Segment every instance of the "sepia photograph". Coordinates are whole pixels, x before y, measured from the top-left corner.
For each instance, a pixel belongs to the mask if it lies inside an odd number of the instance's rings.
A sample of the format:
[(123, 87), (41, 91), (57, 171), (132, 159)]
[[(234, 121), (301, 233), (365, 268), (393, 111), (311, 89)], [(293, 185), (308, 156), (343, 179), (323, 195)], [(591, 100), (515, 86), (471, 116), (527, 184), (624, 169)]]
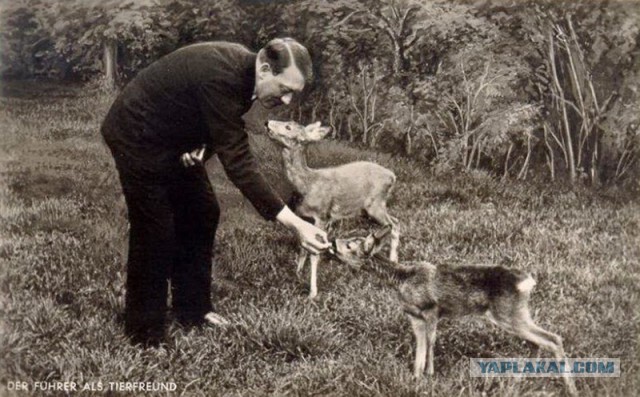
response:
[(0, 0), (0, 396), (478, 396), (640, 396), (640, 78), (640, 0)]

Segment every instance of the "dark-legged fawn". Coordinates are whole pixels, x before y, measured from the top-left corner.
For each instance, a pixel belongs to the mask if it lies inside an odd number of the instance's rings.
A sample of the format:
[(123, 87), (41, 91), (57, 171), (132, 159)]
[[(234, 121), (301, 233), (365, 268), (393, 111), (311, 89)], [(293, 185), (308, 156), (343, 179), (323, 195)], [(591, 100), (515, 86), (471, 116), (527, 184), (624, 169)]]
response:
[[(462, 266), (456, 267), (444, 265), (436, 266), (427, 262), (404, 264), (391, 261), (377, 254), (384, 246), (390, 228), (385, 228), (367, 236), (334, 240), (332, 252), (338, 259), (354, 268), (369, 270), (393, 283), (397, 289), (403, 310), (410, 320), (416, 341), (416, 352), (414, 366), (414, 375), (419, 378), (426, 369), (428, 375), (434, 374), (433, 353), (438, 319), (442, 316), (458, 316), (473, 315), (482, 316), (497, 326), (534, 344), (538, 347), (551, 351), (558, 360), (566, 360), (561, 337), (536, 325), (530, 315), (528, 304), (530, 293), (536, 283), (530, 275), (522, 271), (498, 266)], [(572, 395), (578, 394), (572, 377), (564, 375), (567, 392)]]

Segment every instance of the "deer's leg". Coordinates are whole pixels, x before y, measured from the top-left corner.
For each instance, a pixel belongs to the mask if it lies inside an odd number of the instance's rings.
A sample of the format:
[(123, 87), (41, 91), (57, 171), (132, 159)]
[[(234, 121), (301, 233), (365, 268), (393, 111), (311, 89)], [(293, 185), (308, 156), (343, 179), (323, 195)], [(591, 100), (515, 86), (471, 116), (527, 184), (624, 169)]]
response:
[[(299, 248), (299, 253), (297, 258), (297, 262), (296, 271), (297, 275), (300, 276), (303, 270), (307, 260), (309, 257), (309, 252), (301, 246)], [(312, 224), (317, 224), (317, 219), (307, 214), (302, 204), (296, 211), (296, 214), (300, 216), (303, 220)]]
[[(311, 268), (310, 279), (310, 288), (309, 299), (312, 299), (316, 297), (318, 292), (317, 289), (317, 270), (321, 257), (320, 255), (311, 254), (307, 253), (310, 259)], [(324, 222), (319, 219), (315, 219), (315, 225), (324, 230), (330, 225), (330, 222)]]
[(296, 272), (299, 276), (301, 273), (303, 269), (308, 257), (308, 253), (304, 248), (300, 247), (297, 259), (297, 265)]
[(414, 376), (417, 378), (421, 377), (424, 371), (427, 352), (427, 333), (428, 327), (427, 322), (424, 318), (416, 316), (412, 314), (408, 314), (408, 315), (416, 341), (416, 348), (414, 364)]
[(310, 254), (311, 271), (310, 276), (310, 288), (309, 299), (314, 299), (317, 295), (317, 267), (320, 260), (320, 256), (318, 255)]
[(540, 358), (540, 350), (541, 352), (540, 346), (531, 342), (528, 342), (531, 347), (531, 352), (530, 357), (535, 358)]
[(499, 322), (510, 322), (510, 326), (511, 332), (520, 336), (524, 339), (539, 346), (553, 352), (556, 358), (564, 358), (564, 352), (562, 344), (562, 340), (560, 336), (545, 330), (534, 323), (527, 306), (521, 306), (513, 310), (513, 314), (508, 318), (499, 319)]
[[(528, 321), (526, 326), (527, 332), (531, 332), (540, 338), (547, 341), (551, 341), (549, 349), (554, 353), (555, 357), (558, 361), (567, 361), (567, 359), (563, 348), (562, 339), (559, 335), (548, 331), (535, 324), (529, 315), (527, 310), (527, 319)], [(563, 373), (563, 378), (568, 394), (574, 396), (578, 395), (574, 380), (569, 374)], [(542, 347), (544, 346), (540, 345), (538, 346)]]
[(438, 318), (437, 313), (437, 309), (434, 308), (423, 312), (423, 317), (426, 322), (427, 330), (427, 375), (433, 376), (434, 372), (434, 349), (436, 337), (437, 324)]
[[(495, 324), (504, 329), (541, 348), (548, 350), (554, 353), (555, 358), (560, 361), (566, 361), (565, 354), (562, 345), (562, 340), (560, 336), (545, 330), (534, 323), (526, 306), (513, 311), (511, 318), (506, 318), (501, 315), (497, 315), (492, 319)], [(577, 395), (577, 390), (573, 378), (569, 377), (568, 374), (563, 374), (563, 379), (565, 383), (568, 393), (573, 396)]]
[(543, 338), (549, 340), (553, 341), (556, 349), (551, 351), (558, 357), (564, 357), (565, 353), (563, 347), (562, 338), (558, 335), (548, 331), (540, 327), (531, 320), (528, 326), (530, 331)]
[(366, 210), (370, 217), (371, 217), (378, 223), (383, 226), (391, 225), (390, 235), (391, 235), (389, 255), (389, 260), (393, 262), (398, 262), (398, 251), (400, 236), (396, 220), (388, 214), (386, 203), (382, 202), (375, 202), (371, 207)]
[(389, 256), (389, 260), (393, 262), (398, 262), (398, 251), (399, 245), (400, 235), (395, 224), (392, 225), (391, 233), (390, 252)]
[(537, 327), (533, 322), (527, 310), (526, 309), (514, 310), (496, 310), (494, 309), (486, 313), (489, 320), (500, 328), (540, 347), (556, 353), (562, 352), (562, 348), (557, 343), (559, 336), (541, 330), (545, 333), (536, 332)]
[[(336, 228), (336, 226), (335, 222), (330, 221), (326, 223), (324, 231), (329, 235), (332, 235), (334, 232)], [(341, 226), (341, 223), (340, 224)]]

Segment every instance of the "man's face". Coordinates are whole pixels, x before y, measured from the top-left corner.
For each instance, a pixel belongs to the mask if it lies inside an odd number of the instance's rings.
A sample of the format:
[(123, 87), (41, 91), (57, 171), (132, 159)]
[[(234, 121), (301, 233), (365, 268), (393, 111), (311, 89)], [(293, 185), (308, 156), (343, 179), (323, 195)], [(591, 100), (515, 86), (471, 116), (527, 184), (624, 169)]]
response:
[(300, 71), (294, 63), (284, 69), (282, 73), (275, 76), (267, 63), (257, 65), (256, 81), (256, 85), (255, 89), (257, 98), (265, 108), (272, 108), (282, 104), (289, 105), (295, 93), (301, 92), (304, 87), (305, 81), (304, 77)]

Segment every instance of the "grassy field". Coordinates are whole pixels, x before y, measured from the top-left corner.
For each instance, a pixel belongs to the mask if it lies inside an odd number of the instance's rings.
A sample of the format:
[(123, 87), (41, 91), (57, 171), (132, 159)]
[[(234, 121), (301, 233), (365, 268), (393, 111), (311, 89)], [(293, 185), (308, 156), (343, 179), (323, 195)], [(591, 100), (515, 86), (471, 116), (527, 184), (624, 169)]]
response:
[[(175, 382), (177, 395), (481, 396), (545, 396), (562, 394), (562, 382), (554, 379), (477, 379), (468, 377), (469, 357), (529, 357), (530, 347), (487, 324), (471, 319), (441, 321), (435, 352), (436, 374), (432, 380), (412, 380), (413, 339), (408, 323), (396, 303), (394, 292), (371, 274), (353, 272), (336, 263), (324, 262), (319, 270), (319, 298), (308, 301), (308, 279), (296, 277), (294, 261), (296, 246), (293, 235), (277, 224), (264, 222), (226, 179), (218, 164), (209, 164), (210, 174), (223, 208), (214, 269), (215, 300), (219, 312), (234, 322), (229, 328), (185, 331), (171, 323), (167, 348), (141, 350), (127, 344), (122, 328), (127, 227), (125, 209), (114, 167), (97, 130), (112, 98), (95, 90), (43, 84), (5, 85), (0, 104), (0, 176), (1, 350), (0, 395), (15, 394), (6, 388), (10, 380), (28, 382), (32, 394), (34, 381), (114, 382), (137, 381)], [(356, 159), (370, 159), (392, 168), (399, 178), (391, 209), (404, 225), (400, 259), (424, 259), (436, 263), (469, 264), (502, 264), (531, 271), (538, 283), (532, 295), (533, 317), (544, 327), (563, 336), (568, 357), (620, 357), (622, 362), (621, 378), (577, 379), (578, 390), (585, 396), (640, 396), (639, 334), (640, 328), (640, 205), (621, 192), (592, 192), (555, 186), (530, 186), (496, 181), (484, 175), (434, 177), (423, 166), (385, 155), (360, 151), (338, 142), (326, 142), (313, 148), (311, 165), (335, 164)], [(287, 193), (277, 150), (263, 135), (254, 137), (255, 150), (266, 174), (280, 192)], [(364, 232), (366, 221), (342, 224), (340, 233)]]

